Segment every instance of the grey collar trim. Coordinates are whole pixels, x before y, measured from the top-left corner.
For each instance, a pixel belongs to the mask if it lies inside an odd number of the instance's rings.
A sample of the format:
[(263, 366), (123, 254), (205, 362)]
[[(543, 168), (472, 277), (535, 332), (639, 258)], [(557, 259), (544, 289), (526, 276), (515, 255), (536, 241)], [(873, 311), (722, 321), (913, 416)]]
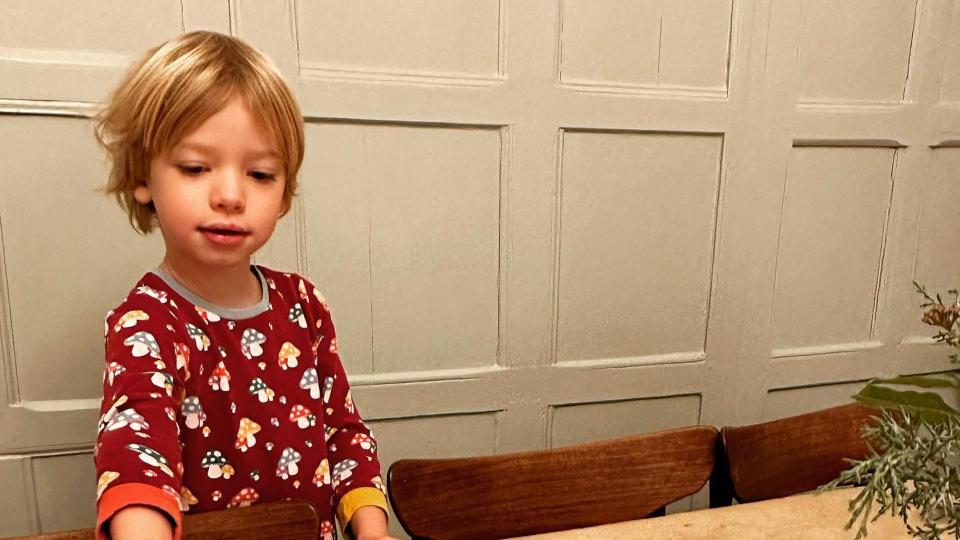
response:
[(255, 265), (250, 265), (261, 285), (262, 299), (258, 304), (244, 308), (228, 308), (214, 304), (202, 298), (178, 282), (168, 273), (158, 266), (151, 271), (162, 279), (168, 286), (184, 298), (193, 304), (227, 319), (240, 320), (251, 318), (260, 314), (267, 310), (269, 302), (269, 289), (265, 278), (259, 268)]

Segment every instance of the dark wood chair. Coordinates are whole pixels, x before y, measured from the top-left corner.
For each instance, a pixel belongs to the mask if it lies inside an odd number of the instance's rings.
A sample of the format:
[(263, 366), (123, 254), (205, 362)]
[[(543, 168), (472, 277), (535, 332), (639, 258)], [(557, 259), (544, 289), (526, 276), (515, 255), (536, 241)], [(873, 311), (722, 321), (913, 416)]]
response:
[[(319, 522), (315, 509), (308, 503), (301, 501), (287, 501), (252, 505), (248, 507), (185, 515), (183, 540), (317, 540), (320, 536)], [(70, 531), (29, 536), (13, 537), (5, 540), (89, 540), (94, 538), (94, 530), (90, 528)]]
[(663, 509), (665, 505), (697, 491), (706, 483), (713, 466), (713, 451), (719, 432), (711, 426), (697, 426), (555, 449), (501, 455), (452, 459), (404, 459), (393, 464), (388, 471), (388, 491), (392, 506), (401, 525), (412, 537), (442, 540), (499, 538), (577, 528), (646, 517)]
[(739, 502), (752, 502), (787, 496), (811, 490), (834, 479), (851, 465), (843, 459), (865, 459), (869, 454), (869, 449), (862, 436), (862, 430), (880, 411), (855, 403), (782, 419), (745, 426), (722, 428), (715, 472), (711, 479), (711, 506), (727, 506), (735, 499)]

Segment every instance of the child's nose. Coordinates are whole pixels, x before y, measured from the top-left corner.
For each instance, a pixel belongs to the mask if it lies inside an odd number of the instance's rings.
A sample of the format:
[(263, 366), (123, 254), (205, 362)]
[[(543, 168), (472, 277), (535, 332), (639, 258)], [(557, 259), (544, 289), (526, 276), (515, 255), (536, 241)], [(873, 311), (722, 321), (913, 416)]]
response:
[(226, 172), (221, 175), (213, 190), (211, 201), (214, 207), (228, 211), (238, 211), (243, 209), (244, 205), (244, 196), (240, 173), (230, 172)]

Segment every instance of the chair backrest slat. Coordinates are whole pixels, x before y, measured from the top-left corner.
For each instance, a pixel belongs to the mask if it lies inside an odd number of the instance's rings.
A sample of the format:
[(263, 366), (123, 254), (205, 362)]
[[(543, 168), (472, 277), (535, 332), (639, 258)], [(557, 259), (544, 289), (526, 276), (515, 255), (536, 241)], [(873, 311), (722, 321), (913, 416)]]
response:
[(645, 517), (667, 504), (697, 491), (705, 484), (713, 465), (713, 452), (719, 431), (709, 426), (697, 426), (581, 445), (538, 451), (492, 456), (452, 459), (407, 459), (396, 462), (389, 470), (388, 481), (391, 503), (401, 524), (411, 536), (442, 540), (496, 538), (563, 530)]
[[(319, 521), (315, 510), (309, 503), (302, 501), (286, 501), (252, 505), (248, 507), (184, 515), (184, 540), (317, 540), (319, 536)], [(87, 529), (11, 538), (5, 540), (90, 540), (94, 538), (94, 530)]]
[(720, 432), (729, 467), (733, 495), (739, 502), (751, 502), (781, 497), (811, 490), (834, 479), (851, 466), (844, 458), (863, 459), (868, 456), (869, 450), (862, 436), (862, 430), (879, 411), (855, 403), (773, 421), (739, 427), (724, 427)]

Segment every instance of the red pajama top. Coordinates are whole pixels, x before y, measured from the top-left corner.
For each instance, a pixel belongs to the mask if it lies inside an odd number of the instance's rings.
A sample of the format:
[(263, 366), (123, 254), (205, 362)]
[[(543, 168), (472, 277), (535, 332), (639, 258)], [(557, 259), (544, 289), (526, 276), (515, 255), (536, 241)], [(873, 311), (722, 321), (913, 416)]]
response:
[(290, 498), (309, 500), (318, 511), (324, 539), (335, 537), (334, 511), (344, 527), (356, 509), (369, 504), (387, 509), (375, 440), (357, 412), (339, 356), (335, 332), (325, 298), (303, 277), (253, 266), (262, 286), (262, 302), (248, 309), (228, 309), (208, 304), (160, 270), (145, 274), (121, 304), (106, 314), (104, 396), (94, 457), (98, 478), (98, 538), (108, 538), (103, 525), (115, 512), (130, 504), (145, 504), (164, 511), (176, 522), (175, 539), (182, 535), (181, 512), (206, 511)]

